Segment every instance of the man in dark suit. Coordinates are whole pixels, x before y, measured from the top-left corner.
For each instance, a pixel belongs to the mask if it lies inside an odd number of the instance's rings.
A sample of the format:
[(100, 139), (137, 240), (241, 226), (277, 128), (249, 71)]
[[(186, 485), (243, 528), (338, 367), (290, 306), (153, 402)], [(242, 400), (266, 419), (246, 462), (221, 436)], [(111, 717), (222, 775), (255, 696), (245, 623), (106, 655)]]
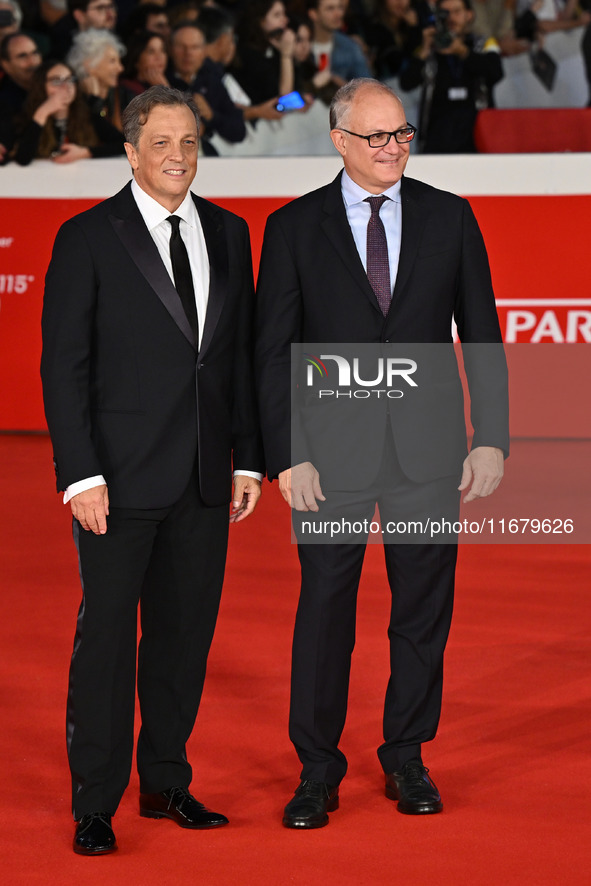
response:
[[(386, 85), (361, 78), (341, 88), (331, 104), (331, 137), (346, 167), (334, 182), (279, 209), (269, 218), (265, 234), (258, 287), (256, 368), (267, 470), (294, 511), (302, 580), (293, 645), (290, 735), (302, 763), (301, 782), (283, 817), (286, 827), (313, 828), (328, 824), (328, 813), (338, 807), (338, 788), (348, 765), (338, 745), (345, 720), (351, 655), (355, 636), (355, 605), (367, 533), (347, 544), (305, 543), (303, 516), (322, 528), (328, 518), (365, 515), (370, 521), (377, 501), (383, 526), (401, 504), (430, 515), (444, 502), (446, 516), (457, 515), (460, 487), (468, 501), (490, 494), (502, 479), (504, 455), (508, 448), (506, 370), (486, 251), (468, 201), (403, 176), (414, 134), (399, 100)], [(397, 801), (400, 812), (411, 814), (438, 813), (442, 808), (441, 797), (422, 762), (421, 745), (435, 736), (441, 705), (443, 655), (450, 625), (457, 549), (453, 533), (448, 543), (385, 544), (387, 573), (392, 593), (390, 636), (391, 675), (384, 708), (384, 742), (377, 753), (386, 776), (386, 796)], [(370, 398), (368, 425), (353, 412), (347, 423), (348, 393), (326, 409), (326, 424), (337, 428), (330, 451), (318, 451), (322, 410), (312, 403), (302, 378), (296, 396), (306, 391), (305, 409), (294, 412), (294, 424), (311, 415), (310, 426), (303, 435), (312, 454), (309, 459), (290, 452), (292, 430), (290, 408), (291, 343), (325, 343), (323, 372), (335, 365), (340, 343), (374, 345), (382, 355), (404, 342), (423, 353), (434, 342), (435, 356), (427, 354), (431, 379), (418, 409), (407, 396), (400, 400)], [(471, 453), (467, 453), (460, 383), (452, 347), (452, 317), (464, 347), (475, 431)], [(481, 343), (494, 350), (483, 358), (465, 343)], [(432, 414), (425, 414), (424, 403), (432, 403)], [(398, 349), (403, 358), (409, 345)]]
[(83, 590), (70, 673), (67, 732), (76, 832), (73, 849), (80, 854), (102, 854), (117, 848), (110, 822), (129, 779), (133, 747), (137, 606), (140, 599), (142, 628), (137, 679), (142, 722), (137, 749), (141, 816), (172, 819), (182, 827), (200, 828), (226, 825), (227, 818), (204, 807), (187, 791), (193, 774), (184, 750), (198, 710), (223, 581), (229, 520), (239, 522), (252, 512), (259, 497), (263, 464), (251, 367), (253, 281), (248, 230), (244, 221), (189, 192), (197, 168), (198, 112), (192, 100), (176, 90), (157, 85), (134, 99), (124, 114), (126, 149), (135, 178), (120, 193), (65, 223), (58, 234), (47, 276), (43, 316), (42, 376), (47, 419), (53, 443), (57, 485), (70, 501)]

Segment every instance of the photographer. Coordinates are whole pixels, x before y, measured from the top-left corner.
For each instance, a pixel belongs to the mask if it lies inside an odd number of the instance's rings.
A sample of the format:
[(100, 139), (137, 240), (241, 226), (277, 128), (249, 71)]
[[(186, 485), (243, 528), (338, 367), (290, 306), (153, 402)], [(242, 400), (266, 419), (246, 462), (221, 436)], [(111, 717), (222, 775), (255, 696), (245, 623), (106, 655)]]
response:
[(433, 19), (423, 31), (423, 41), (405, 71), (401, 72), (400, 85), (403, 90), (410, 90), (423, 85), (419, 130), (421, 149), (424, 153), (472, 153), (476, 151), (473, 139), (474, 124), (479, 110), (493, 105), (491, 88), (504, 77), (498, 44), (494, 40), (475, 37), (470, 33), (473, 17), (470, 0), (438, 0)]

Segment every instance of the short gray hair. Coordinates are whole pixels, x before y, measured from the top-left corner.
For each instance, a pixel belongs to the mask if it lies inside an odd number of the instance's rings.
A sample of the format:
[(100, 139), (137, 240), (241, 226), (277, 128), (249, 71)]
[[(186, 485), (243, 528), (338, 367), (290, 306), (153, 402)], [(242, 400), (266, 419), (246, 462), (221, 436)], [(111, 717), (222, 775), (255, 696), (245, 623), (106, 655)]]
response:
[(156, 106), (183, 106), (188, 108), (195, 118), (198, 135), (200, 130), (200, 119), (198, 109), (190, 93), (184, 93), (177, 89), (161, 85), (151, 87), (142, 93), (134, 97), (125, 109), (122, 115), (123, 132), (125, 140), (137, 149), (142, 128), (146, 123), (151, 112)]
[(398, 101), (402, 107), (402, 102), (398, 95), (388, 86), (384, 83), (372, 78), (365, 77), (352, 79), (340, 88), (335, 94), (331, 102), (329, 112), (330, 130), (341, 128), (347, 117), (353, 102), (358, 92), (365, 89), (369, 89), (386, 94)]
[(88, 75), (88, 64), (92, 65), (100, 60), (107, 48), (112, 48), (122, 57), (126, 51), (124, 44), (110, 31), (103, 29), (90, 28), (77, 34), (74, 39), (66, 60), (73, 69), (78, 78), (82, 79)]

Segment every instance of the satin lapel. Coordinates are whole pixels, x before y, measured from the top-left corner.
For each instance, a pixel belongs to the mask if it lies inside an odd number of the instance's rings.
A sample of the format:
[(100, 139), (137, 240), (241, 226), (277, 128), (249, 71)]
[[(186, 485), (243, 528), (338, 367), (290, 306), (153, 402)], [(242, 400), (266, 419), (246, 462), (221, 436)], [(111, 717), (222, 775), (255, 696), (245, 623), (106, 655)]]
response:
[(144, 222), (131, 193), (124, 190), (120, 195), (120, 214), (109, 214), (109, 220), (131, 258), (183, 334), (195, 349), (196, 345), (190, 325), (177, 292), (160, 257), (158, 250)]
[(225, 300), (228, 282), (228, 247), (221, 213), (217, 209), (214, 205), (193, 195), (199, 215), (202, 227), (209, 259), (210, 281), (206, 315), (199, 353), (200, 357), (205, 353), (211, 341), (218, 323)]
[(421, 208), (419, 200), (413, 195), (409, 193), (409, 182), (403, 178), (401, 189), (402, 211), (402, 231), (400, 255), (397, 275), (393, 293), (392, 306), (396, 303), (397, 298), (403, 290), (413, 269), (420, 243), (425, 220), (425, 212)]
[(381, 313), (375, 294), (369, 282), (367, 275), (360, 258), (347, 217), (344, 203), (342, 197), (340, 179), (340, 174), (328, 188), (323, 206), (325, 217), (321, 223), (322, 228), (334, 247), (341, 260), (353, 277), (355, 282), (377, 311)]

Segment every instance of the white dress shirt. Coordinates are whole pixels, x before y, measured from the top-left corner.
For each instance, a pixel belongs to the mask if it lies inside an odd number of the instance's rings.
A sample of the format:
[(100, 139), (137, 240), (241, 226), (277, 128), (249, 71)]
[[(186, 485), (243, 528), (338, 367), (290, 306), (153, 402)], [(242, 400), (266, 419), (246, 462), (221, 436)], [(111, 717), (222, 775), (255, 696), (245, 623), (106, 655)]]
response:
[[(371, 215), (371, 208), (369, 203), (364, 202), (369, 196), (378, 196), (366, 191), (354, 182), (344, 169), (342, 174), (341, 183), (342, 194), (345, 205), (347, 217), (360, 258), (365, 269), (367, 270), (367, 228)], [(401, 244), (402, 228), (401, 182), (399, 181), (394, 185), (381, 193), (388, 198), (382, 205), (379, 213), (385, 228), (387, 242), (391, 285), (393, 290), (397, 274)]]
[[(207, 308), (210, 278), (208, 254), (200, 219), (190, 192), (188, 192), (180, 206), (172, 213), (143, 191), (134, 179), (131, 184), (131, 192), (174, 286), (174, 278), (170, 253), (171, 224), (167, 220), (171, 213), (181, 218), (179, 229), (189, 257), (195, 295), (199, 328), (199, 345), (202, 337)], [(64, 503), (68, 502), (73, 496), (89, 489), (107, 483), (102, 474), (75, 482), (66, 488), (64, 495)], [(262, 479), (261, 473), (236, 469), (233, 476), (240, 474)]]

